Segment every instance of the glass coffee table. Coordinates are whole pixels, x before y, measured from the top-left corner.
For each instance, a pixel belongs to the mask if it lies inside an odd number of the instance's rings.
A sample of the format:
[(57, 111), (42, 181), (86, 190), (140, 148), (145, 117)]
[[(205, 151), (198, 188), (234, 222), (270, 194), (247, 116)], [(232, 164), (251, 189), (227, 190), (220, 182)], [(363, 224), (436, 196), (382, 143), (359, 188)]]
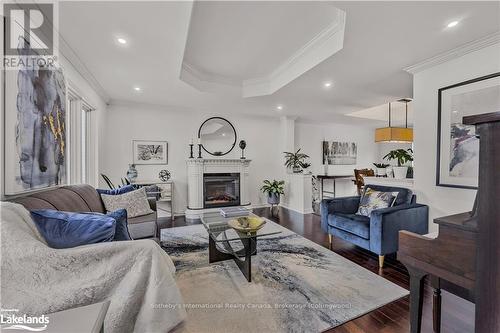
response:
[[(235, 230), (228, 225), (229, 221), (238, 217), (224, 218), (219, 211), (203, 213), (201, 221), (209, 235), (209, 263), (213, 263), (228, 260), (234, 260), (240, 270), (249, 282), (251, 282), (251, 257), (257, 253), (257, 239), (263, 237), (281, 233), (281, 231), (272, 229), (270, 224), (266, 224), (259, 230), (253, 233), (244, 233)], [(249, 216), (258, 217), (258, 216), (250, 212)]]

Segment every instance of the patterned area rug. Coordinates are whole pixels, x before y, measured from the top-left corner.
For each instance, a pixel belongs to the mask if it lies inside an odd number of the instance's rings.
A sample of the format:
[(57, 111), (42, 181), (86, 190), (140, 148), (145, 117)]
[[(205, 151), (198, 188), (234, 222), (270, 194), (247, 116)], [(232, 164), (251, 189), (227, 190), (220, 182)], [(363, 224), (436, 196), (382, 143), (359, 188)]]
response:
[(174, 331), (179, 332), (320, 332), (339, 325), (407, 295), (408, 291), (388, 281), (350, 261), (326, 249), (279, 225), (268, 220), (265, 228), (282, 230), (280, 234), (258, 239), (258, 254), (252, 258), (252, 282), (248, 282), (232, 260), (212, 264), (208, 264), (208, 235), (202, 225), (196, 225), (161, 230), (162, 245), (177, 267), (176, 279), (182, 293), (189, 318)]

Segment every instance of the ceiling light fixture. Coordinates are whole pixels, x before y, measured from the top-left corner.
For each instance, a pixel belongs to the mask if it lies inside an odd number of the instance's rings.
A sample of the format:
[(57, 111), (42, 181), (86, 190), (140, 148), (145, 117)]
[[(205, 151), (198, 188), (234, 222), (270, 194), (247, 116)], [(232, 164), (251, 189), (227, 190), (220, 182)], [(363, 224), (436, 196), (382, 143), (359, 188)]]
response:
[(141, 88), (137, 86), (136, 85), (133, 89), (138, 92), (142, 91), (141, 90)]
[(330, 81), (326, 82), (322, 85), (326, 88), (328, 88), (332, 86), (332, 82), (328, 82)]
[(449, 28), (450, 28), (454, 27), (458, 25), (459, 21), (453, 21), (447, 24), (448, 29)]
[(276, 109), (281, 111), (282, 109), (283, 111), (283, 106), (282, 105), (278, 105), (276, 108)]
[(127, 44), (127, 40), (123, 38), (117, 38), (117, 42), (123, 45), (126, 44)]
[(389, 127), (380, 128), (376, 129), (375, 134), (375, 142), (398, 142), (402, 143), (413, 142), (413, 129), (408, 127), (408, 103), (413, 100), (406, 98), (398, 100), (398, 102), (404, 102), (405, 104), (406, 116), (405, 127), (395, 127), (391, 126), (391, 103), (389, 103)]

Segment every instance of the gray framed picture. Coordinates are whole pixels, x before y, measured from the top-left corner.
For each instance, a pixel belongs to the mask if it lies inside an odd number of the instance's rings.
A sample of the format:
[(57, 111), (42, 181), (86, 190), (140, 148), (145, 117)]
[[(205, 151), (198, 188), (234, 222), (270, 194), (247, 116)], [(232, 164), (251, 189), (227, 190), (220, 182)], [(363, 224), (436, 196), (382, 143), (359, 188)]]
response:
[(355, 165), (357, 160), (357, 144), (353, 142), (322, 141), (323, 164), (332, 165)]
[(168, 164), (168, 143), (165, 141), (157, 141), (137, 140), (133, 140), (133, 163), (136, 164)]
[(438, 117), (436, 186), (476, 189), (478, 185), (479, 163), (479, 140), (476, 136), (475, 127), (462, 124), (462, 117), (500, 111), (500, 73), (495, 73), (442, 88), (438, 90)]

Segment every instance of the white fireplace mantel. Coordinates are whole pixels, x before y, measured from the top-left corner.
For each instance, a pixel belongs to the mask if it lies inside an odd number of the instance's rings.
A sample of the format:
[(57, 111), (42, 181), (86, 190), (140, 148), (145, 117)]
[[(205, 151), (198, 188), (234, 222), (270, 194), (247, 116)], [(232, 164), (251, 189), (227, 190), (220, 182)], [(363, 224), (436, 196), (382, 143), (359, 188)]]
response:
[(199, 159), (196, 158), (187, 160), (188, 192), (188, 206), (185, 214), (187, 219), (198, 219), (206, 210), (204, 207), (204, 199), (203, 176), (207, 173), (240, 173), (240, 199), (241, 205), (250, 205), (249, 184), (249, 167), (251, 160), (245, 159), (224, 159), (220, 158), (204, 159)]

